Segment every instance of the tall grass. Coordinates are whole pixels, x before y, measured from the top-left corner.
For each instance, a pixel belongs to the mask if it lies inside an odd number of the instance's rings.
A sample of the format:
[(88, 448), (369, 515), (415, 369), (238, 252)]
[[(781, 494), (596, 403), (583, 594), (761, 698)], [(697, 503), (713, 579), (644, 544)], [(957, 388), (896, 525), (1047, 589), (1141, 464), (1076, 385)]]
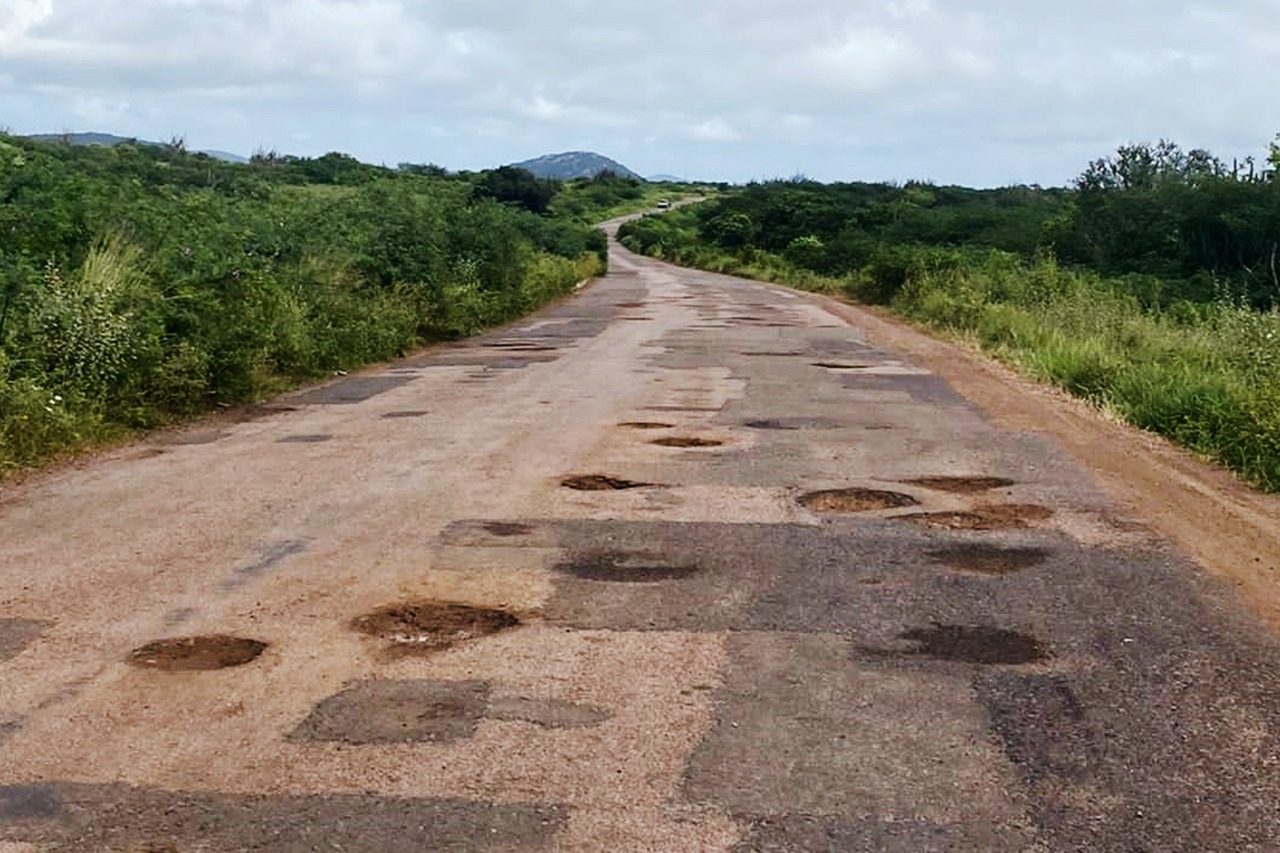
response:
[(679, 211), (658, 221), (646, 220), (622, 231), (622, 242), (634, 250), (687, 266), (785, 284), (807, 290), (840, 293), (861, 302), (886, 305), (902, 317), (972, 342), (1030, 376), (1066, 389), (1136, 426), (1167, 437), (1198, 454), (1229, 467), (1258, 488), (1280, 493), (1280, 311), (1260, 312), (1227, 297), (1210, 304), (1176, 302), (1165, 308), (1153, 307), (1132, 291), (1132, 282), (1061, 266), (1049, 255), (1028, 261), (1007, 252), (885, 246), (865, 265), (842, 278), (825, 277), (794, 266), (783, 257), (749, 247), (732, 254), (701, 240), (693, 214)]

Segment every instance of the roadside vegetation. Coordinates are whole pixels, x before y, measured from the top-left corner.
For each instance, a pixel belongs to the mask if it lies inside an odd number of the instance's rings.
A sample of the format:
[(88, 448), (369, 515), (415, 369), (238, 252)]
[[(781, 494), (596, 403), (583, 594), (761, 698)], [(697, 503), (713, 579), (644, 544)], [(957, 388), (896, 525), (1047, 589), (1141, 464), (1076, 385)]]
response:
[(337, 153), (309, 160), (261, 152), (246, 166), (186, 153), (180, 140), (166, 146), (71, 147), (0, 135), (0, 475), (55, 455), (219, 408), (253, 401), (306, 381), (397, 356), (423, 343), (457, 338), (515, 318), (572, 290), (575, 283), (604, 271), (606, 244), (602, 233), (586, 224), (629, 201), (611, 178), (560, 185), (514, 170), (456, 175), (434, 166), (375, 167)]
[(619, 236), (628, 248), (672, 262), (823, 291), (886, 307), (905, 318), (974, 342), (1031, 375), (1058, 385), (1140, 427), (1159, 433), (1234, 470), (1261, 489), (1280, 492), (1280, 256), (1280, 148), (1274, 147), (1265, 168), (1250, 162), (1228, 166), (1207, 153), (1164, 144), (1127, 146), (1089, 165), (1069, 189), (1026, 187), (980, 190), (919, 184), (819, 184), (801, 179), (759, 184), (701, 205), (625, 225)]

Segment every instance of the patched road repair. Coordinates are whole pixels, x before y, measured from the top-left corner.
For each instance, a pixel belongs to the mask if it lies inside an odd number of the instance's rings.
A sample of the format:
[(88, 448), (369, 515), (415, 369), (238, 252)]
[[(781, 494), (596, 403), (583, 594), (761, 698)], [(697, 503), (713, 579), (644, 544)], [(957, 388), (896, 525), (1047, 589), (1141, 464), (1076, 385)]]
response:
[[(610, 274), (569, 300), (509, 327), (281, 399), (235, 418), (197, 425), (6, 486), (0, 498), (0, 851), (480, 850), (493, 851), (1280, 851), (1280, 653), (1273, 588), (1212, 556), (1256, 553), (1241, 570), (1274, 572), (1277, 504), (1261, 497), (1211, 532), (1180, 540), (1197, 523), (1185, 475), (1162, 482), (1114, 430), (1099, 419), (1094, 465), (1087, 432), (1060, 430), (1062, 402), (1001, 377), (956, 374), (967, 355), (855, 310), (771, 286), (662, 265), (614, 247)], [(1229, 497), (1205, 505), (1220, 516), (1255, 499)]]

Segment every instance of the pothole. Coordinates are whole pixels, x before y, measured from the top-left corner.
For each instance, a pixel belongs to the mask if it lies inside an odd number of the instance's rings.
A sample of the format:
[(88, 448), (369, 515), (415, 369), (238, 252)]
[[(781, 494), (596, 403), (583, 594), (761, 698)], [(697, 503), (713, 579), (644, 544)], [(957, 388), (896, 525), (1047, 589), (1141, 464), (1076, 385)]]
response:
[(324, 443), (332, 440), (333, 436), (326, 434), (301, 434), (288, 436), (280, 439), (278, 443), (288, 443), (309, 444)]
[(191, 671), (211, 671), (240, 666), (255, 660), (269, 645), (262, 641), (225, 635), (206, 635), (155, 641), (133, 650), (126, 659), (129, 664), (136, 667), (170, 672)]
[(869, 369), (875, 365), (859, 363), (823, 362), (814, 362), (813, 366), (826, 369), (839, 370), (864, 370)]
[(1052, 517), (1053, 511), (1042, 506), (1026, 504), (1008, 504), (978, 507), (967, 511), (925, 513), (901, 516), (900, 520), (941, 529), (981, 531), (1003, 529), (1018, 529), (1028, 527), (1032, 524)]
[(426, 416), (430, 413), (424, 410), (411, 410), (407, 411), (398, 411), (388, 412), (382, 415), (382, 419), (403, 419), (418, 418)]
[(647, 303), (642, 301), (632, 301), (617, 303), (615, 307), (626, 309), (632, 309), (643, 308), (647, 306)]
[(350, 625), (355, 631), (391, 642), (395, 650), (404, 653), (430, 652), (446, 649), (460, 642), (494, 634), (521, 624), (516, 616), (506, 611), (455, 604), (446, 604), (431, 602), (418, 602), (390, 605), (354, 619)]
[(1016, 485), (1015, 481), (1007, 478), (986, 476), (931, 476), (902, 481), (908, 484), (919, 486), (933, 490), (961, 494), (974, 494), (1001, 488), (1006, 488)]
[(919, 505), (918, 501), (909, 495), (895, 492), (858, 488), (848, 488), (813, 492), (800, 497), (800, 503), (812, 511), (822, 513), (852, 513), (894, 509)]
[(624, 422), (619, 424), (620, 428), (639, 430), (658, 430), (675, 428), (673, 424), (658, 422), (635, 421), (637, 422)]
[(751, 429), (764, 430), (791, 431), (799, 430), (799, 427), (793, 424), (774, 419), (758, 419), (745, 421), (743, 425)]
[(591, 550), (574, 553), (570, 558), (555, 566), (557, 570), (585, 580), (621, 583), (653, 583), (687, 578), (699, 572), (699, 567), (687, 565), (663, 565), (650, 555), (611, 550)]
[(654, 484), (635, 481), (599, 474), (579, 475), (567, 477), (560, 482), (562, 486), (571, 489), (581, 491), (606, 491), (625, 490), (650, 487)]
[(678, 436), (655, 440), (651, 443), (657, 446), (672, 448), (707, 448), (724, 446), (724, 442), (719, 440), (693, 437), (682, 437)]
[(512, 537), (529, 535), (533, 532), (534, 528), (528, 524), (509, 522), (485, 522), (482, 526), (486, 532), (499, 537)]
[(912, 641), (918, 644), (913, 654), (944, 660), (989, 665), (1001, 664), (1014, 665), (1038, 662), (1050, 657), (1048, 650), (1033, 636), (1009, 630), (982, 626), (963, 626), (934, 623), (931, 627), (913, 629), (899, 635), (901, 639)]
[(974, 543), (953, 546), (929, 552), (929, 557), (936, 563), (958, 571), (987, 575), (1001, 576), (1019, 573), (1041, 564), (1049, 557), (1049, 551), (1041, 548), (1005, 548)]

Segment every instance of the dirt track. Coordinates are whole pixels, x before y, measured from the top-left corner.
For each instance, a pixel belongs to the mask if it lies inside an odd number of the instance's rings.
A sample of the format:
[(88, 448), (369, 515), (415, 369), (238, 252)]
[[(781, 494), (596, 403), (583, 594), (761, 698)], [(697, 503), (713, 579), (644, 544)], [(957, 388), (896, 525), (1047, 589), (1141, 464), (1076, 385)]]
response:
[(721, 276), (679, 270), (616, 250), (611, 274), (570, 301), (509, 328), (281, 400), (238, 421), (214, 421), (5, 488), (0, 503), (0, 851), (57, 850), (1275, 850), (1280, 849), (1280, 598), (1280, 506), (1168, 448), (952, 347), (856, 308)]

